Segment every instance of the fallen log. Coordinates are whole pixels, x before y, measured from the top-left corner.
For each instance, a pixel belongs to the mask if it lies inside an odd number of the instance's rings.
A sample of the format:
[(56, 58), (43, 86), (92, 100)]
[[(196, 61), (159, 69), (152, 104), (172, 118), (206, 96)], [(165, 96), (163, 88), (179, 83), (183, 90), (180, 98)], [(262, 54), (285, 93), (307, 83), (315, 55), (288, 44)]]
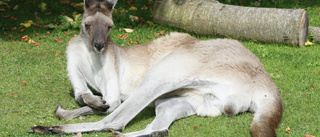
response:
[(222, 4), (215, 0), (156, 0), (154, 7), (154, 13), (153, 18), (155, 22), (181, 28), (202, 35), (214, 35), (218, 36), (221, 35), (237, 39), (256, 40), (266, 42), (271, 42), (288, 44), (303, 47), (308, 38), (308, 32), (309, 20), (307, 11), (304, 9), (287, 9), (265, 8), (247, 7)]
[(319, 43), (320, 43), (320, 28), (316, 27), (309, 26), (309, 35), (312, 35), (313, 37), (314, 42)]

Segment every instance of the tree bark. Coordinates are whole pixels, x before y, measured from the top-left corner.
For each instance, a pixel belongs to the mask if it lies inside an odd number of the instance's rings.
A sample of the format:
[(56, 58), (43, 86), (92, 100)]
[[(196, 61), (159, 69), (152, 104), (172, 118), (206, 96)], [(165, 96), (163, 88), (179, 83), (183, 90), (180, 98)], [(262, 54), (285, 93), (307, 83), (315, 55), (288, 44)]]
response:
[(285, 9), (267, 8), (245, 7), (222, 4), (215, 0), (156, 0), (154, 7), (154, 16), (153, 18), (155, 22), (181, 28), (202, 35), (222, 35), (233, 38), (238, 39), (256, 40), (266, 42), (271, 42), (282, 43), (299, 46), (303, 46), (308, 38), (308, 30), (309, 20), (307, 11), (304, 9)]

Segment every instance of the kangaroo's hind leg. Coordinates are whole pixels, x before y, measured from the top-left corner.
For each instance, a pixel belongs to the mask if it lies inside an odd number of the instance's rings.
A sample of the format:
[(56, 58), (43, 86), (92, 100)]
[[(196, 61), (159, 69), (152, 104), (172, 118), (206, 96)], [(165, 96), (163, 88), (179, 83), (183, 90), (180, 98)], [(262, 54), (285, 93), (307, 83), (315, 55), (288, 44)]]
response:
[(199, 105), (200, 103), (196, 100), (194, 98), (190, 97), (186, 96), (188, 97), (173, 97), (165, 99), (161, 99), (156, 101), (156, 116), (152, 123), (147, 126), (144, 130), (129, 133), (125, 134), (126, 137), (141, 136), (153, 136), (151, 137), (158, 136), (167, 136), (168, 134), (168, 129), (172, 122), (176, 120), (196, 114), (196, 109)]

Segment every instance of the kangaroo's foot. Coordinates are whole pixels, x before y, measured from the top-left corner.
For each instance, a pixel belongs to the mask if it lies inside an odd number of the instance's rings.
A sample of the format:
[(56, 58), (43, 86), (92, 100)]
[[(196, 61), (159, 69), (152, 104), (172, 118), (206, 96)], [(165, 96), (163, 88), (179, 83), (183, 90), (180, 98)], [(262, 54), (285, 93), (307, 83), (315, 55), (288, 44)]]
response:
[(26, 132), (28, 133), (32, 133), (47, 134), (54, 134), (61, 135), (65, 134), (65, 132), (64, 134), (59, 126), (44, 127), (46, 126), (37, 126), (35, 127), (34, 127)]
[(106, 103), (105, 99), (104, 101), (101, 96), (97, 96), (89, 93), (84, 93), (86, 94), (82, 94), (81, 96), (85, 104), (86, 104), (94, 109), (105, 112), (106, 111), (111, 107)]

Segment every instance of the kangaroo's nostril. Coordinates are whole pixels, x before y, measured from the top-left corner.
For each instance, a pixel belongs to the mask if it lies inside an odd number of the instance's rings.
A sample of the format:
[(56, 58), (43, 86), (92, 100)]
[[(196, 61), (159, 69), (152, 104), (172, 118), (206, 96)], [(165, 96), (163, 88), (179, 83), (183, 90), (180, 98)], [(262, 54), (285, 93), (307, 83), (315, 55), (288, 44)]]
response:
[(104, 44), (94, 44), (94, 48), (95, 46), (96, 50), (100, 51), (103, 47), (104, 49)]

